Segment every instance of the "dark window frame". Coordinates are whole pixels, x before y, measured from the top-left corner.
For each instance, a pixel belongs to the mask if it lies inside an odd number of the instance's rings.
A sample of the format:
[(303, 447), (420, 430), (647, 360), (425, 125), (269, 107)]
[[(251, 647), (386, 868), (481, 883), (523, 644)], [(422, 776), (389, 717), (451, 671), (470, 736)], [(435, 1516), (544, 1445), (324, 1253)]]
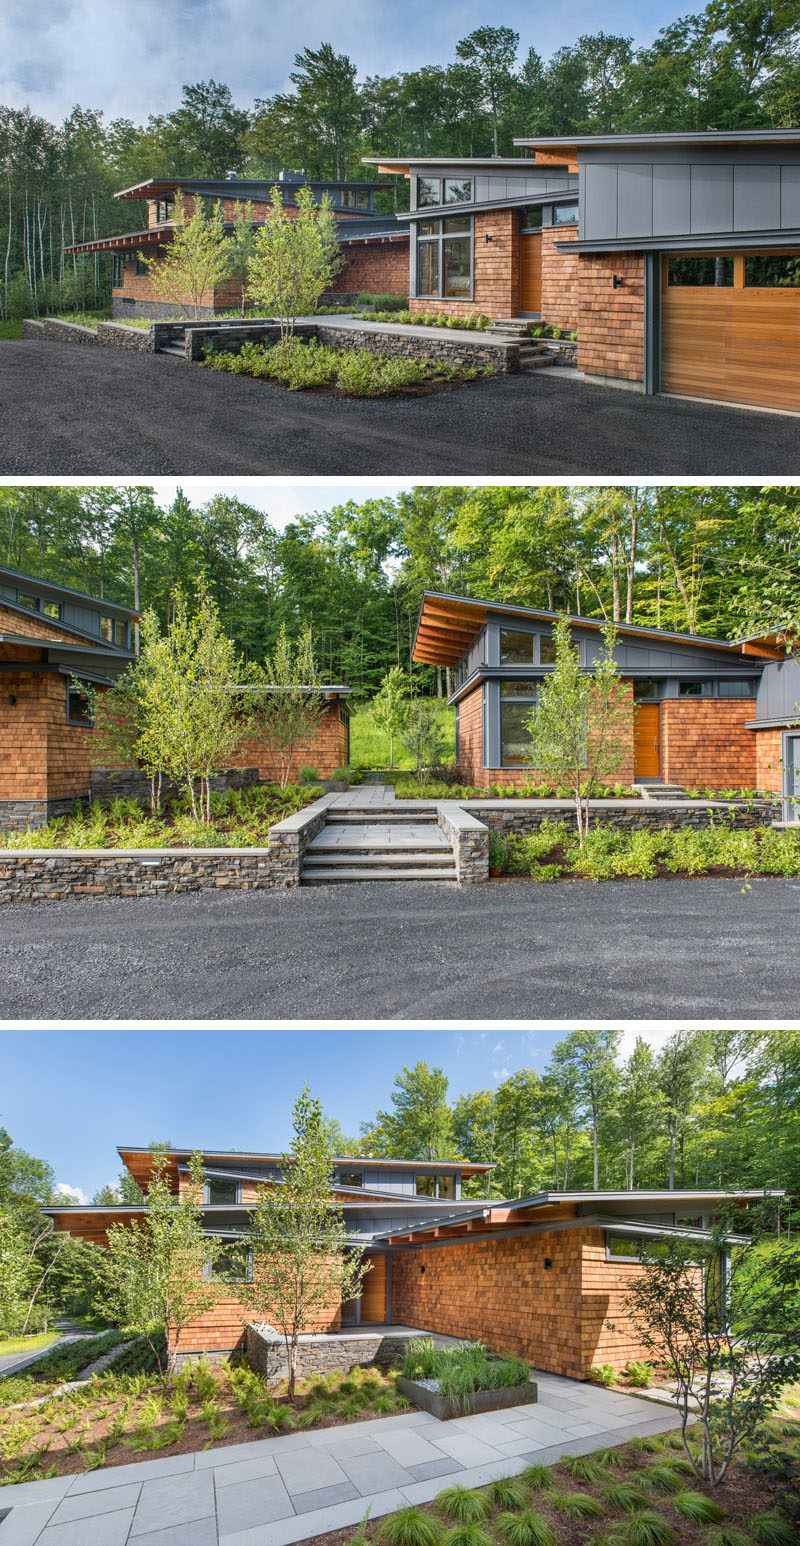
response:
[(125, 253), (113, 252), (111, 256), (112, 260), (111, 271), (111, 283), (112, 289), (119, 289), (124, 286), (126, 258)]
[[(473, 180), (471, 176), (464, 178), (443, 178), (441, 187), (442, 201), (443, 206), (449, 206), (473, 202)], [(466, 186), (468, 190), (464, 197), (448, 197), (448, 188), (453, 186), (462, 187)]]
[[(418, 175), (416, 179), (416, 208), (436, 208), (442, 205), (442, 178), (432, 178)], [(436, 198), (420, 198), (422, 184), (427, 184), (438, 192)]]
[[(519, 210), (519, 224), (521, 233), (540, 234), (544, 224), (543, 213), (543, 206), (539, 204), (524, 207)], [(527, 224), (528, 217), (538, 217), (538, 224)]]
[[(364, 1174), (363, 1170), (349, 1170), (340, 1168), (338, 1172), (338, 1185), (343, 1188), (357, 1190), (364, 1189)], [(353, 1180), (352, 1177), (358, 1177), (358, 1180)]]
[[(242, 1201), (242, 1183), (240, 1179), (233, 1177), (225, 1177), (217, 1176), (213, 1177), (205, 1176), (203, 1192), (203, 1206), (240, 1206)], [(212, 1187), (219, 1184), (232, 1185), (235, 1189), (234, 1200), (223, 1203), (212, 1203), (210, 1194)]]
[[(244, 1254), (245, 1262), (244, 1276), (229, 1276), (222, 1274), (213, 1267), (210, 1260), (204, 1260), (202, 1274), (204, 1281), (227, 1283), (233, 1285), (240, 1283), (252, 1283), (254, 1276), (254, 1254), (252, 1245), (246, 1245)], [(217, 1235), (207, 1232), (207, 1238), (217, 1240), (223, 1240), (225, 1245), (235, 1250), (240, 1244), (239, 1240)]]
[(156, 212), (156, 224), (161, 225), (171, 222), (173, 218), (174, 202), (174, 196), (170, 197), (160, 197), (155, 200)]
[[(523, 769), (535, 767), (534, 762), (506, 760), (504, 756), (504, 730), (503, 726), (504, 708), (515, 709), (521, 706), (527, 710), (527, 718), (537, 705), (541, 684), (537, 682), (535, 692), (531, 692), (529, 682), (520, 680), (518, 693), (508, 692), (498, 694), (499, 714), (499, 764), (501, 768)], [(514, 680), (509, 678), (500, 685), (514, 687)]]
[[(459, 217), (444, 215), (425, 219), (427, 223), (436, 226), (436, 230), (423, 235), (418, 224), (416, 235), (417, 272), (416, 295), (421, 299), (456, 301), (472, 301), (474, 297), (474, 255), (475, 243), (473, 218), (469, 214), (463, 217), (464, 230), (458, 231), (446, 231), (445, 226)], [(447, 295), (445, 288), (445, 247), (448, 242), (463, 242), (469, 241), (469, 283), (467, 292)], [(422, 248), (436, 251), (438, 289), (421, 289), (420, 281)]]
[(149, 271), (148, 266), (138, 254), (135, 256), (135, 277), (146, 277)]
[(551, 208), (551, 225), (558, 226), (579, 223), (579, 202), (576, 198), (568, 204), (554, 204)]
[[(95, 717), (92, 705), (92, 695), (91, 690), (86, 684), (82, 687), (74, 682), (67, 681), (66, 685), (65, 706), (66, 724), (85, 729), (94, 729)], [(74, 716), (72, 710), (73, 699), (83, 699), (87, 704), (86, 715)]]

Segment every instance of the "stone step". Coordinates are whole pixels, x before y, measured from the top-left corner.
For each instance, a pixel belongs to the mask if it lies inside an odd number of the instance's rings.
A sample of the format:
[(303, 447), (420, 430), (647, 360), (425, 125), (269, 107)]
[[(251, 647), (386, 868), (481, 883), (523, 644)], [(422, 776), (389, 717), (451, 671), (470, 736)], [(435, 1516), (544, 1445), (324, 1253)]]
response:
[(451, 848), (428, 849), (370, 848), (362, 847), (340, 848), (335, 849), (323, 848), (316, 850), (309, 848), (303, 857), (303, 871), (332, 866), (351, 867), (356, 860), (359, 865), (385, 868), (394, 867), (406, 867), (410, 864), (434, 868), (453, 866), (453, 856)]
[(171, 355), (185, 359), (185, 349), (182, 343), (167, 342), (161, 344), (158, 352)]
[(351, 868), (339, 868), (332, 866), (321, 867), (310, 872), (304, 870), (301, 876), (301, 885), (317, 885), (326, 883), (404, 881), (446, 881), (457, 882), (457, 876), (454, 864), (448, 869), (427, 869), (416, 866), (404, 868), (400, 867), (379, 871), (360, 864)]
[(411, 822), (419, 824), (437, 824), (436, 810), (423, 807), (418, 810), (397, 810), (392, 807), (373, 806), (356, 809), (351, 807), (330, 811), (327, 825), (401, 824)]
[(685, 788), (676, 784), (636, 784), (632, 787), (637, 787), (640, 791), (643, 799), (652, 801), (667, 800), (684, 800), (688, 798)]

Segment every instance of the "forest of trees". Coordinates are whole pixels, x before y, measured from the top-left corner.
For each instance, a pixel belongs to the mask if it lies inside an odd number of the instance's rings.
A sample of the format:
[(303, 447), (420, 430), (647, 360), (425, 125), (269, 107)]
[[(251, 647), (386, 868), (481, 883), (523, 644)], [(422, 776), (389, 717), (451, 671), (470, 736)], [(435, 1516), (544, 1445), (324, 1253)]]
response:
[[(454, 61), (396, 74), (359, 77), (358, 64), (326, 42), (297, 54), (290, 76), (292, 89), (256, 101), (251, 109), (236, 105), (229, 87), (212, 79), (184, 86), (180, 105), (138, 124), (123, 118), (106, 123), (101, 106), (76, 106), (61, 124), (53, 124), (26, 108), (0, 107), (0, 160), (7, 194), (0, 202), (0, 317), (103, 301), (108, 293), (108, 264), (96, 258), (65, 259), (64, 245), (131, 228), (131, 208), (113, 200), (114, 191), (153, 176), (223, 177), (228, 171), (269, 180), (284, 167), (304, 170), (312, 178), (363, 176), (362, 156), (514, 154), (513, 136), (626, 131), (797, 126), (800, 121), (800, 0), (713, 0), (700, 13), (676, 18), (647, 46), (636, 48), (629, 37), (599, 33), (581, 36), (543, 60), (533, 41), (504, 26), (479, 28), (456, 45)], [(378, 199), (381, 210), (407, 209), (407, 185), (392, 177)]]
[[(362, 697), (373, 693), (392, 664), (408, 669), (421, 593), (425, 588), (728, 638), (776, 628), (800, 633), (800, 494), (796, 488), (767, 486), (673, 487), (416, 487), (399, 495), (334, 506), (299, 518), (279, 532), (264, 511), (222, 493), (197, 506), (182, 492), (163, 510), (148, 486), (100, 487), (26, 485), (0, 487), (0, 564), (125, 604), (154, 608), (165, 625), (176, 586), (192, 598), (207, 587), (238, 650), (257, 660), (273, 648), (282, 623), (293, 638), (310, 622), (318, 665), (329, 680), (347, 680)], [(414, 667), (418, 691), (446, 691), (447, 682), (428, 667)]]
[(413, 1159), (466, 1159), (495, 1165), (491, 1178), (474, 1178), (467, 1189), (475, 1196), (519, 1197), (545, 1190), (723, 1187), (784, 1188), (787, 1192), (786, 1219), (800, 1200), (800, 1031), (749, 1032), (726, 1028), (712, 1031), (675, 1031), (656, 1053), (644, 1036), (638, 1038), (629, 1056), (620, 1058), (620, 1032), (600, 1029), (574, 1030), (557, 1043), (545, 1068), (521, 1067), (492, 1087), (450, 1099), (447, 1071), (421, 1062), (397, 1074), (388, 1108), (363, 1124), (358, 1138), (336, 1137), (346, 1152)]

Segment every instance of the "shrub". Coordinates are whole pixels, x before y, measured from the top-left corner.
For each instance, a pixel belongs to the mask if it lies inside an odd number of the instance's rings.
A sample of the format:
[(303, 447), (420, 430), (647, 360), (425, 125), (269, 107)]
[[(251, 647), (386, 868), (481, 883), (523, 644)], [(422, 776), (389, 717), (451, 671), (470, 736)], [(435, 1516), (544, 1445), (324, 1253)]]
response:
[(496, 1529), (499, 1535), (512, 1546), (557, 1546), (557, 1538), (552, 1526), (540, 1515), (529, 1508), (520, 1513), (504, 1512), (496, 1520)]
[[(615, 1382), (615, 1371), (614, 1367), (606, 1363), (591, 1368), (588, 1375), (589, 1381), (594, 1384), (606, 1387), (610, 1387)], [(599, 829), (588, 834), (586, 840), (587, 846), (589, 841)], [(586, 850), (584, 847), (584, 855)]]
[(714, 1500), (699, 1492), (693, 1491), (683, 1491), (676, 1494), (672, 1499), (673, 1505), (681, 1517), (698, 1524), (712, 1524), (720, 1522), (724, 1517), (724, 1511)]
[(604, 1511), (600, 1502), (589, 1494), (578, 1492), (568, 1494), (552, 1492), (550, 1498), (552, 1505), (567, 1517), (573, 1519), (581, 1519), (597, 1517), (601, 1517)]
[(491, 1484), (487, 1491), (493, 1503), (498, 1507), (507, 1511), (518, 1511), (524, 1509), (527, 1503), (527, 1491), (520, 1481), (515, 1478), (500, 1478)]
[(308, 765), (304, 765), (300, 767), (298, 776), (301, 784), (313, 783), (317, 783), (319, 779), (318, 768)]
[(753, 1516), (749, 1522), (750, 1534), (758, 1546), (796, 1546), (796, 1533), (792, 1524), (774, 1511), (766, 1511)]
[(537, 1463), (532, 1463), (521, 1474), (520, 1480), (531, 1490), (538, 1491), (551, 1488), (553, 1479), (551, 1473), (547, 1466)]
[(652, 1381), (652, 1368), (649, 1363), (637, 1360), (629, 1360), (622, 1372), (623, 1378), (629, 1383), (637, 1388), (648, 1388)]
[(620, 1482), (604, 1488), (602, 1494), (604, 1501), (611, 1507), (627, 1513), (631, 1513), (646, 1507), (649, 1501), (644, 1491), (634, 1483), (628, 1482)]
[(437, 1494), (434, 1500), (435, 1506), (449, 1518), (463, 1525), (478, 1524), (485, 1519), (487, 1512), (487, 1502), (483, 1496), (461, 1484), (454, 1484)]
[(628, 1546), (671, 1546), (675, 1539), (675, 1533), (671, 1525), (664, 1517), (654, 1510), (644, 1510), (640, 1513), (632, 1516), (621, 1529), (621, 1540)]
[(388, 1516), (381, 1527), (380, 1536), (391, 1546), (438, 1546), (442, 1533), (441, 1527), (434, 1517), (413, 1506), (407, 1506)]
[(683, 1489), (683, 1483), (676, 1467), (671, 1464), (664, 1463), (647, 1469), (642, 1474), (642, 1479), (648, 1487), (659, 1493), (672, 1494), (679, 1492)]

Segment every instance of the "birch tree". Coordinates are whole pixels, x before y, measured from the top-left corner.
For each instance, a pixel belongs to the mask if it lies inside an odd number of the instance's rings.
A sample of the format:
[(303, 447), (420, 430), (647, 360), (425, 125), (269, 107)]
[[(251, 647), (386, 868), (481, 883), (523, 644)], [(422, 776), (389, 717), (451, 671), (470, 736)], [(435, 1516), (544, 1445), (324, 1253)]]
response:
[(288, 784), (293, 763), (302, 745), (311, 740), (327, 710), (315, 661), (310, 625), (303, 630), (296, 645), (291, 642), (286, 627), (282, 624), (274, 650), (260, 666), (251, 667), (252, 698), (250, 709), (250, 728), (265, 741), (272, 760), (276, 778), (282, 790)]
[(182, 192), (175, 194), (172, 237), (161, 252), (153, 256), (140, 252), (137, 256), (146, 266), (152, 278), (154, 289), (167, 295), (185, 315), (197, 319), (201, 316), (204, 297), (210, 294), (213, 302), (214, 287), (229, 276), (231, 253), (229, 240), (226, 235), (221, 204), (218, 200), (209, 212), (199, 196), (189, 214)]
[(280, 187), (272, 188), (264, 223), (254, 234), (254, 251), (247, 263), (249, 293), (264, 314), (278, 318), (282, 344), (291, 340), (298, 317), (313, 314), (323, 292), (328, 289), (342, 261), (338, 251), (337, 229), (330, 198), (325, 194), (318, 206), (307, 186), (296, 191), (296, 211), (285, 208)]

